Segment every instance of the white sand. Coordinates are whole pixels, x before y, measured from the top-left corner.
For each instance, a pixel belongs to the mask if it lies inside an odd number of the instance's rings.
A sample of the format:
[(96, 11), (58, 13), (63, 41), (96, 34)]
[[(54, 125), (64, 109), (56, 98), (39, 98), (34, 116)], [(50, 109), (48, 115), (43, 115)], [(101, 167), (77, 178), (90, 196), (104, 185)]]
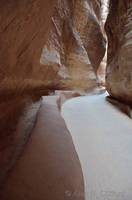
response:
[(86, 200), (132, 200), (132, 120), (130, 119), (124, 114), (119, 111), (113, 106), (105, 100), (106, 93), (102, 95), (97, 95), (85, 97), (78, 97), (70, 100), (65, 103), (62, 108), (62, 114), (72, 135), (75, 146), (80, 159), (83, 171), (85, 182)]

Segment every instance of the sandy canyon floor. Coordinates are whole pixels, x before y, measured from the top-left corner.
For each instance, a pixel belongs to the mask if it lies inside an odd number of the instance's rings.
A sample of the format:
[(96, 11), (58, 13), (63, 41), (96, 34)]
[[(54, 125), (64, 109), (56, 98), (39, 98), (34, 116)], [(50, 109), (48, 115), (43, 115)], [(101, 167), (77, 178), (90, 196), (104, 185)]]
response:
[(132, 200), (132, 134), (132, 121), (123, 113), (122, 113), (109, 103), (107, 102), (105, 98), (108, 94), (106, 92), (105, 94), (82, 97), (78, 97), (70, 100), (65, 103), (62, 108), (62, 114), (71, 133), (74, 143), (76, 149), (80, 159), (82, 167), (85, 183), (85, 190), (86, 200)]
[(22, 154), (8, 178), (2, 189), (0, 199), (5, 200), (59, 200), (88, 200), (132, 200), (132, 122), (127, 115), (122, 113), (109, 103), (106, 100), (107, 93), (99, 95), (94, 95), (74, 98), (67, 101), (62, 105), (61, 115), (57, 107), (57, 97), (45, 97), (39, 111), (37, 121), (30, 138)]

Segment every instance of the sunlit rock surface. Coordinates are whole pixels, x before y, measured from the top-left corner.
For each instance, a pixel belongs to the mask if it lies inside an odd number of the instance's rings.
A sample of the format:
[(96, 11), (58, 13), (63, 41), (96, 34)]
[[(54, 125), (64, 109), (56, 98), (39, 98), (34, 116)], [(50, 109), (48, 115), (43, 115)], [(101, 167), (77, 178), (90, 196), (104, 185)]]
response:
[(108, 37), (108, 57), (107, 76), (107, 80), (106, 78), (107, 85), (107, 89), (111, 96), (117, 99), (126, 103), (132, 104), (132, 1), (128, 0), (128, 1), (123, 0), (117, 1), (119, 0), (111, 0), (110, 3), (110, 11), (107, 22), (106, 27), (106, 29)]
[[(65, 0), (58, 0), (52, 20), (52, 28), (51, 28), (48, 40), (45, 46), (44, 46), (40, 61), (43, 66), (43, 69), (49, 71), (54, 70), (53, 79), (58, 78), (56, 79), (64, 80), (67, 88), (80, 88), (87, 89), (95, 87), (96, 83), (96, 77), (95, 73), (97, 70), (104, 55), (105, 51), (105, 41), (103, 37), (101, 26), (101, 5), (99, 1), (75, 0), (77, 1)], [(47, 73), (45, 78), (50, 80), (51, 76), (50, 73)]]
[[(103, 37), (101, 25), (101, 1), (97, 1), (77, 0), (73, 1), (69, 0), (55, 0), (45, 1), (39, 0), (35, 1), (33, 0), (27, 3), (27, 0), (21, 1), (13, 1), (9, 0), (5, 2), (2, 0), (0, 3), (0, 40), (1, 44), (0, 59), (0, 81), (1, 85), (0, 90), (1, 94), (16, 92), (17, 94), (23, 91), (27, 93), (33, 89), (35, 93), (38, 89), (42, 90), (54, 88), (58, 89), (64, 85), (68, 88), (76, 87), (89, 88), (96, 86), (96, 77), (95, 73), (100, 64), (105, 52), (105, 41)], [(56, 86), (56, 81), (59, 86)]]

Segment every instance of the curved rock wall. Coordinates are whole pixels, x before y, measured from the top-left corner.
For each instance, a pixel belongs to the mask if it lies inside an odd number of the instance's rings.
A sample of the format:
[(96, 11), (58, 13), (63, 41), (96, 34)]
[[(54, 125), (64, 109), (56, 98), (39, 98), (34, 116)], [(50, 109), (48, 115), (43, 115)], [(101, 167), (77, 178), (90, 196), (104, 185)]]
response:
[(54, 5), (57, 0), (51, 0), (47, 1), (39, 0), (28, 0), (30, 1), (25, 0), (21, 1), (22, 0), (8, 0), (6, 1), (2, 0), (0, 3), (0, 42), (1, 46), (0, 57), (0, 85), (1, 83), (0, 92), (3, 94), (5, 91), (17, 90), (18, 94), (22, 90), (27, 88), (29, 85), (30, 89), (42, 84), (37, 80), (44, 80), (43, 75), (42, 67), (40, 65), (40, 57), (42, 49), (47, 39), (47, 36), (52, 13), (54, 8)]
[(118, 100), (132, 105), (132, 1), (130, 0), (111, 0), (110, 3), (110, 13), (109, 13), (106, 25), (106, 30), (108, 37), (108, 59), (107, 74), (106, 79), (107, 85), (107, 89), (111, 96), (117, 99)]
[[(99, 65), (104, 54), (105, 49), (103, 36), (100, 23), (100, 5), (99, 0), (41, 0), (1, 0), (0, 3), (0, 86), (0, 171), (0, 187), (1, 187), (22, 151), (26, 142), (27, 142), (33, 127), (36, 121), (37, 114), (41, 101), (38, 101), (41, 95), (48, 95), (50, 89), (51, 90), (60, 89), (61, 87), (72, 88), (91, 88), (96, 86), (96, 77), (95, 72)], [(72, 185), (73, 191), (77, 190), (77, 184), (80, 185), (83, 193), (83, 181), (79, 174), (74, 184), (69, 178), (67, 183)], [(48, 119), (47, 123), (52, 122), (52, 111), (51, 113), (47, 113)], [(54, 105), (49, 105), (52, 109), (54, 114)], [(41, 173), (46, 172), (46, 168), (43, 168)], [(83, 199), (82, 194), (78, 199)], [(56, 127), (58, 133), (58, 121)], [(76, 195), (72, 197), (76, 200)], [(47, 154), (43, 151), (43, 155)], [(77, 182), (78, 178), (81, 182)], [(75, 171), (76, 166), (73, 166)], [(13, 199), (13, 196), (8, 198)], [(45, 128), (46, 123), (45, 121), (44, 127)], [(39, 156), (40, 160), (41, 162), (41, 156)]]
[(47, 42), (43, 49), (41, 57), (41, 63), (43, 66), (43, 70), (47, 69), (47, 74), (46, 74), (45, 78), (50, 79), (50, 75), (48, 71), (54, 69), (54, 74), (53, 78), (62, 79), (67, 88), (82, 88), (88, 89), (96, 86), (96, 76), (95, 74), (105, 53), (105, 40), (103, 37), (101, 26), (101, 15), (100, 17), (101, 8), (100, 1), (77, 0), (73, 1), (69, 0), (58, 0), (52, 20), (52, 27), (50, 31), (49, 37)]
[[(3, 93), (6, 91), (10, 92), (13, 90), (17, 90), (18, 94), (21, 90), (25, 90), (35, 88), (43, 88), (51, 82), (52, 87), (56, 79), (61, 88), (61, 82), (58, 80), (66, 80), (64, 84), (66, 88), (71, 88), (73, 85), (77, 87), (88, 88), (96, 85), (96, 77), (93, 68), (94, 66), (95, 72), (98, 67), (103, 57), (105, 49), (104, 41), (100, 24), (100, 1), (78, 0), (52, 0), (48, 1), (36, 0), (38, 1), (30, 0), (27, 4), (27, 0), (21, 1), (11, 1), (9, 0), (5, 2), (1, 0), (0, 5), (0, 24), (1, 22), (0, 31), (0, 41), (1, 45), (0, 58), (0, 79), (1, 85), (0, 92)], [(52, 15), (54, 5), (56, 1), (54, 13)], [(48, 36), (48, 30), (50, 31)], [(42, 53), (42, 47), (44, 48)]]
[[(27, 0), (21, 1), (13, 1), (9, 0), (5, 2), (2, 0), (0, 3), (0, 41), (1, 45), (0, 58), (0, 78), (1, 86), (0, 91), (2, 94), (7, 90), (9, 94), (13, 90), (17, 90), (18, 93), (23, 90), (35, 88), (44, 88), (49, 86), (50, 81), (53, 88), (56, 80), (61, 86), (62, 83), (58, 80), (66, 80), (64, 83), (65, 87), (70, 88), (74, 85), (76, 87), (88, 88), (96, 86), (96, 77), (94, 71), (96, 71), (104, 55), (105, 47), (105, 42), (102, 33), (100, 19), (101, 4), (99, 0), (89, 1), (91, 0), (52, 0), (48, 1), (36, 0), (30, 0), (27, 4)], [(54, 5), (55, 5), (54, 14), (52, 14)]]
[[(27, 141), (33, 127), (36, 119), (36, 115), (39, 108), (40, 102), (36, 103), (34, 102), (38, 100), (38, 97), (34, 97), (34, 93), (40, 89), (45, 89), (43, 82), (39, 82), (39, 78), (41, 79), (44, 77), (41, 73), (40, 63), (39, 61), (41, 52), (44, 45), (47, 39), (48, 31), (50, 27), (50, 21), (56, 0), (50, 0), (46, 1), (42, 0), (6, 0), (8, 1), (1, 0), (0, 3), (0, 68), (0, 187), (3, 181), (7, 176), (9, 172), (14, 165), (24, 146)], [(40, 91), (39, 94), (40, 97)]]
[[(12, 126), (12, 115), (18, 110), (15, 102), (22, 102), (25, 98), (36, 100), (36, 96), (48, 95), (49, 91), (65, 87), (66, 89), (77, 88), (81, 88), (86, 89), (95, 87), (96, 83), (96, 77), (95, 73), (100, 63), (105, 51), (104, 40), (101, 27), (100, 18), (100, 0), (50, 0), (46, 1), (42, 0), (6, 0), (8, 1), (0, 0), (0, 43), (1, 47), (0, 54), (0, 110), (4, 110), (6, 107), (6, 113), (3, 113), (0, 118), (0, 131), (7, 132), (6, 122), (8, 121), (8, 127)], [(11, 99), (13, 103), (12, 110), (9, 108)], [(9, 128), (9, 132), (15, 129)]]

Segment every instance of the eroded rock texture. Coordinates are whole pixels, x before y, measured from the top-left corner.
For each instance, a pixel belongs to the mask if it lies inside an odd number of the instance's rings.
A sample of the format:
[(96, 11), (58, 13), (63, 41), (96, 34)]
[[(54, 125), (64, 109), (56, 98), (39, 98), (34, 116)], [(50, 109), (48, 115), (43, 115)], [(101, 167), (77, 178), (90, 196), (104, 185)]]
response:
[(86, 89), (90, 88), (95, 87), (96, 83), (96, 76), (95, 74), (105, 53), (105, 40), (103, 37), (101, 26), (101, 6), (100, 1), (77, 0), (73, 1), (69, 0), (58, 0), (52, 20), (52, 27), (50, 31), (49, 37), (47, 42), (43, 49), (42, 55), (40, 60), (44, 70), (48, 68), (45, 78), (50, 79), (51, 77), (49, 71), (54, 70), (53, 79), (57, 77), (65, 82), (67, 88), (81, 88)]
[(106, 25), (106, 29), (108, 37), (108, 57), (107, 76), (107, 89), (111, 96), (117, 99), (126, 103), (132, 104), (132, 1), (130, 0), (111, 0), (110, 3), (110, 12), (107, 21)]
[(2, 0), (0, 3), (0, 42), (1, 46), (0, 57), (0, 76), (1, 88), (2, 92), (8, 90), (18, 89), (17, 91), (18, 93), (22, 90), (30, 86), (30, 89), (36, 86), (42, 84), (37, 80), (44, 80), (43, 68), (40, 64), (40, 57), (42, 49), (46, 41), (51, 17), (56, 0), (45, 1), (41, 0), (29, 0), (31, 1), (23, 0), (24, 1), (18, 0), (19, 1), (14, 0), (14, 1), (10, 0), (6, 1)]
[[(70, 83), (66, 82), (66, 87), (72, 87), (71, 79), (77, 87), (88, 87), (95, 86), (96, 82), (96, 77), (94, 71), (96, 72), (99, 65), (104, 55), (105, 47), (105, 42), (102, 33), (100, 19), (101, 4), (99, 0), (90, 1), (88, 0), (55, 0), (46, 1), (38, 0), (36, 1), (32, 0), (27, 2), (27, 0), (21, 1), (0, 1), (0, 41), (1, 45), (0, 60), (0, 79), (1, 85), (0, 92), (2, 93), (6, 91), (10, 92), (16, 89), (18, 93), (24, 90), (28, 92), (32, 89), (40, 88), (42, 91), (48, 84), (46, 80), (51, 81), (54, 86), (54, 80), (68, 79)], [(53, 14), (52, 15), (54, 4), (56, 1), (56, 6)], [(47, 37), (47, 33), (49, 33), (48, 40)], [(44, 45), (46, 40), (47, 40), (45, 47)], [(41, 52), (43, 47), (43, 53)]]
[[(26, 141), (27, 137), (27, 129), (29, 133), (29, 128), (24, 125), (30, 126), (31, 121), (30, 116), (34, 110), (34, 103), (43, 95), (48, 95), (50, 90), (59, 89), (65, 87), (66, 89), (77, 88), (93, 88), (96, 84), (96, 77), (95, 73), (104, 55), (105, 47), (100, 21), (100, 0), (13, 0), (1, 0), (0, 3), (0, 84), (0, 108), (1, 112), (0, 119), (0, 170), (1, 172), (8, 167), (8, 163), (12, 161), (12, 157), (16, 154), (16, 146), (18, 142), (18, 137), (22, 135), (20, 143), (23, 144), (23, 140)], [(31, 107), (31, 112), (27, 116), (27, 107)], [(20, 122), (23, 117), (25, 124)], [(18, 128), (17, 128), (19, 124), (22, 125)], [(2, 177), (5, 172), (0, 177)]]

